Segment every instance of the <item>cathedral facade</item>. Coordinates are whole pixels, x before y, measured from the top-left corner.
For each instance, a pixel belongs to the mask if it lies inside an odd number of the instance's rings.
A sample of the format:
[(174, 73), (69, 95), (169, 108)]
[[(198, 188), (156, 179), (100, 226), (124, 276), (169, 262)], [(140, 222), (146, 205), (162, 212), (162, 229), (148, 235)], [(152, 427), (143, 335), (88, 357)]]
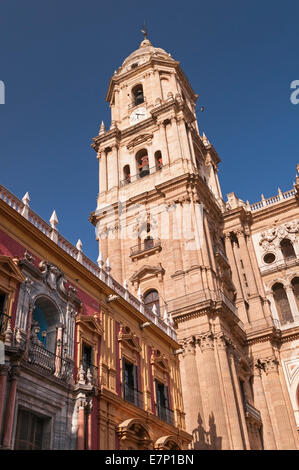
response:
[(99, 192), (95, 211), (90, 214), (90, 222), (95, 226), (100, 255), (96, 263), (84, 256), (81, 240), (74, 246), (59, 233), (55, 211), (48, 224), (31, 210), (28, 192), (21, 201), (0, 185), (0, 449), (37, 449), (180, 450), (275, 450), (298, 449), (299, 401), (299, 174), (291, 190), (253, 204), (241, 200), (232, 192), (224, 202), (218, 177), (219, 156), (205, 135), (200, 135), (195, 109), (198, 98), (178, 62), (161, 48), (153, 47), (146, 36), (140, 45), (112, 75), (106, 96), (111, 108), (111, 125), (106, 129), (103, 122), (92, 144), (99, 162)]
[(191, 87), (179, 63), (162, 49), (154, 47), (145, 36), (139, 48), (127, 57), (111, 78), (106, 98), (111, 107), (111, 124), (107, 131), (103, 122), (93, 144), (99, 163), (99, 191), (96, 209), (89, 218), (95, 227), (101, 256), (110, 258), (117, 281), (125, 284), (160, 318), (172, 316), (181, 348), (179, 356), (187, 430), (193, 437), (191, 449), (298, 449), (299, 403), (299, 354), (298, 350), (299, 316), (299, 177), (291, 190), (252, 205), (239, 199), (234, 193), (229, 194), (227, 203), (223, 200), (218, 175), (219, 156), (205, 135), (200, 135), (195, 110), (198, 97)]

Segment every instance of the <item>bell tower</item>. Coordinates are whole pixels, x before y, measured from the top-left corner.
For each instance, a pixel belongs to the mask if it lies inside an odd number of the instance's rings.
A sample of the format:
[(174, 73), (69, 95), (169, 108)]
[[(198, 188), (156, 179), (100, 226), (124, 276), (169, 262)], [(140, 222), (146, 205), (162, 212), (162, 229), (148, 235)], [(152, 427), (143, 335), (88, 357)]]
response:
[(220, 158), (205, 135), (200, 135), (195, 110), (198, 97), (191, 87), (178, 61), (162, 49), (156, 47), (145, 37), (138, 49), (128, 56), (111, 78), (106, 98), (111, 107), (111, 126), (106, 130), (103, 122), (92, 144), (99, 161), (99, 191), (96, 210), (91, 214), (90, 220), (95, 225), (99, 248), (99, 263), (103, 264), (109, 257), (108, 266), (117, 282), (127, 285), (130, 292), (138, 296), (155, 315), (163, 317), (172, 316), (183, 351), (180, 357), (187, 430), (194, 434), (194, 448), (208, 448), (207, 437), (212, 432), (216, 442), (209, 448), (236, 449), (246, 448), (246, 427), (239, 417), (241, 402), (236, 396), (226, 345), (240, 347), (244, 337), (235, 305), (235, 288), (232, 281), (230, 268), (225, 252), (224, 237), (222, 233), (222, 212), (225, 208), (217, 175)]

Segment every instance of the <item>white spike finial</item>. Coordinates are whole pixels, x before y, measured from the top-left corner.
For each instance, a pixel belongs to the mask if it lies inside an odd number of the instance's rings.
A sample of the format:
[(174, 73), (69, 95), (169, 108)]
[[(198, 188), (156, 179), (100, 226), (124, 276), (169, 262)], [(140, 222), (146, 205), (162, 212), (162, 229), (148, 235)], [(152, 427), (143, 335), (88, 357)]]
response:
[(170, 326), (173, 327), (174, 323), (173, 318), (170, 312), (168, 316), (168, 321)]
[(152, 311), (155, 316), (157, 316), (158, 312), (157, 311), (157, 307), (155, 303), (152, 308)]
[(102, 268), (103, 264), (104, 264), (104, 260), (103, 255), (101, 250), (99, 253), (99, 255), (97, 261), (99, 267)]
[(112, 268), (111, 267), (110, 261), (108, 256), (107, 258), (106, 261), (106, 271), (109, 272), (110, 272)]
[(123, 286), (127, 291), (128, 289), (128, 282), (125, 278)]
[(102, 120), (99, 132), (99, 135), (104, 133), (105, 131), (105, 125), (103, 121)]
[(57, 215), (55, 210), (54, 210), (51, 216), (50, 221), (49, 219), (52, 228), (55, 229), (58, 224), (58, 220)]
[(22, 199), (22, 203), (23, 202), (25, 206), (29, 206), (30, 198), (30, 197), (28, 192), (26, 192)]
[(83, 245), (81, 240), (79, 238), (76, 245), (76, 248), (80, 251), (82, 251), (82, 247)]
[(22, 201), (24, 205), (23, 210), (22, 208), (21, 214), (22, 216), (28, 219), (29, 215), (29, 205), (30, 199), (29, 194), (27, 191), (22, 200)]

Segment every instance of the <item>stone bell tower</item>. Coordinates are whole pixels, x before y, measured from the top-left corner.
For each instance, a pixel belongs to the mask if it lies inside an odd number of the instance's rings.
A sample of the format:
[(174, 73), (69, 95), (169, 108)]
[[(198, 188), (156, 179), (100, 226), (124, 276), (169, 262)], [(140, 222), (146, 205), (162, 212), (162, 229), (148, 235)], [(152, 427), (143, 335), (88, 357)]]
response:
[(237, 376), (236, 351), (238, 351), (238, 366), (246, 372), (248, 365), (242, 354), (244, 332), (234, 304), (235, 290), (231, 277), (231, 270), (225, 252), (225, 243), (222, 231), (222, 211), (224, 206), (217, 174), (220, 159), (205, 135), (200, 136), (195, 111), (197, 98), (178, 62), (162, 49), (156, 47), (145, 37), (138, 49), (128, 56), (111, 78), (106, 98), (111, 108), (111, 124), (108, 131), (102, 122), (98, 136), (92, 140), (99, 162), (99, 192), (96, 209), (89, 218), (95, 226), (99, 247), (99, 264), (109, 258), (108, 266), (114, 278), (140, 297), (156, 316), (174, 319), (183, 352), (180, 356), (187, 429), (194, 435), (193, 448), (250, 449), (249, 437), (245, 421), (241, 393)]

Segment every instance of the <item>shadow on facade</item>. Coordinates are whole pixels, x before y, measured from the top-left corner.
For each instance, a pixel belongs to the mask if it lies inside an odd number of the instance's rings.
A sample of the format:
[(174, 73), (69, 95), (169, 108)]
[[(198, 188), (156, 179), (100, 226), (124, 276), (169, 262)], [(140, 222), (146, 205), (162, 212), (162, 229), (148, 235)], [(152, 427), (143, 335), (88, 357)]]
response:
[(198, 416), (198, 426), (192, 431), (193, 441), (193, 448), (196, 450), (221, 450), (222, 444), (222, 437), (217, 436), (214, 414), (212, 413), (209, 417), (209, 429), (210, 430), (206, 431), (203, 426), (203, 422), (199, 413)]

